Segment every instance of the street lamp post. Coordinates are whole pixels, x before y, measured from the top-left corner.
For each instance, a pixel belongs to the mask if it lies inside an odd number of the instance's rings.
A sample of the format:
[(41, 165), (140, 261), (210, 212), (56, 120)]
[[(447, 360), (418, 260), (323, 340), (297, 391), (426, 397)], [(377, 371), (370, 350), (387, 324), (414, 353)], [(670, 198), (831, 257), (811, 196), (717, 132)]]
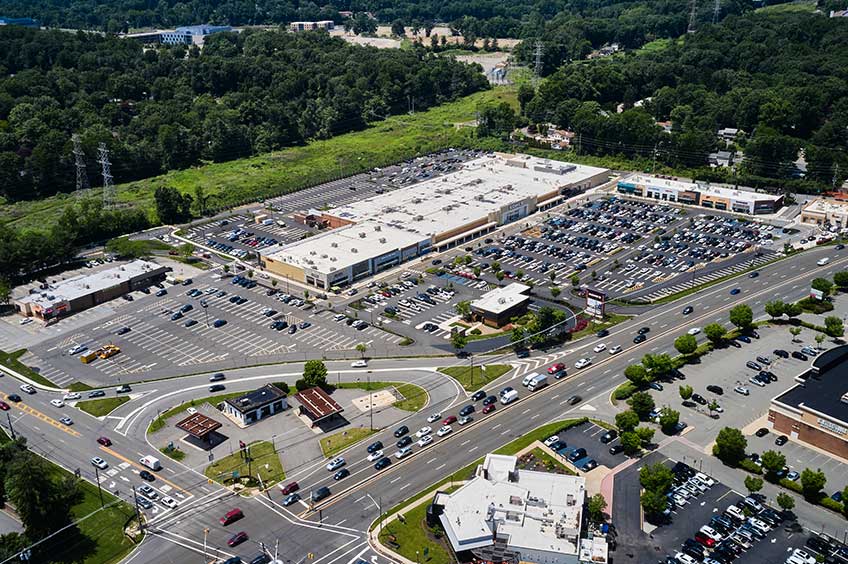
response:
[(207, 327), (209, 327), (208, 318), (208, 304), (205, 300), (201, 300), (199, 304), (203, 307), (205, 318), (205, 323)]
[(101, 483), (100, 483), (98, 467), (94, 466), (99, 495), (100, 500), (101, 504), (101, 509), (104, 505), (104, 501), (103, 499)]
[(208, 534), (210, 530), (209, 528), (204, 528), (203, 532), (204, 534), (203, 548), (204, 560), (204, 564), (208, 563), (207, 548), (207, 540)]

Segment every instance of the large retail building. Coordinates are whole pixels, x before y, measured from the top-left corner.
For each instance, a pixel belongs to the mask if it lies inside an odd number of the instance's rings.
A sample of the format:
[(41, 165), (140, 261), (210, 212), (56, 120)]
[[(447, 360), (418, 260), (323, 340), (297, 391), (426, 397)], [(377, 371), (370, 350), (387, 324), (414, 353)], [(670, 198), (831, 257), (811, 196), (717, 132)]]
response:
[(769, 409), (768, 420), (775, 432), (784, 434), (795, 440), (823, 450), (848, 460), (848, 344), (824, 352), (814, 359), (810, 368), (796, 378), (796, 385), (773, 399)]
[(445, 250), (488, 233), (501, 226), (561, 203), (569, 192), (596, 187), (609, 179), (609, 170), (512, 154), (493, 154), (466, 162), (459, 171), (324, 211), (310, 211), (333, 229), (329, 232), (289, 244), (270, 247), (260, 253), (263, 267), (275, 274), (321, 288), (341, 287), (429, 252)]
[(747, 189), (736, 189), (728, 187), (712, 185), (705, 182), (686, 182), (671, 178), (635, 174), (617, 182), (617, 189), (619, 193), (713, 209), (753, 215), (777, 213), (783, 205), (783, 196), (758, 192)]

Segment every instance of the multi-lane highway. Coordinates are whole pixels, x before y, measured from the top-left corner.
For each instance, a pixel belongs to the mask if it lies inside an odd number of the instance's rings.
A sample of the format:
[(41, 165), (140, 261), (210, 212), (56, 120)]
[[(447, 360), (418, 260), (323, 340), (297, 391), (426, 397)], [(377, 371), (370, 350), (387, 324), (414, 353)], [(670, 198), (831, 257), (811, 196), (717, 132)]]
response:
[[(171, 487), (168, 494), (181, 501), (177, 510), (162, 510), (153, 516), (151, 533), (132, 558), (140, 562), (190, 562), (204, 552), (216, 557), (237, 553), (224, 544), (231, 533), (216, 522), (230, 508), (240, 506), (247, 516), (237, 527), (248, 531), (253, 539), (272, 547), (277, 540), (286, 560), (298, 561), (311, 552), (316, 563), (345, 562), (360, 556), (371, 557), (364, 532), (378, 514), (377, 505), (388, 508), (492, 450), (542, 424), (573, 415), (590, 414), (607, 404), (609, 392), (623, 380), (622, 370), (648, 352), (673, 352), (673, 339), (691, 327), (701, 327), (713, 321), (726, 322), (728, 309), (743, 302), (753, 307), (756, 316), (762, 315), (765, 302), (774, 299), (795, 300), (807, 295), (811, 278), (830, 275), (848, 266), (848, 256), (828, 247), (811, 250), (763, 268), (757, 278), (741, 277), (717, 285), (667, 305), (652, 309), (632, 320), (615, 327), (603, 340), (608, 346), (621, 345), (624, 351), (616, 355), (591, 353), (597, 338), (566, 344), (561, 350), (545, 352), (546, 357), (523, 364), (508, 377), (519, 378), (528, 370), (558, 360), (567, 364), (570, 376), (530, 396), (516, 381), (497, 383), (498, 388), (509, 384), (525, 393), (519, 402), (488, 415), (477, 413), (473, 423), (464, 427), (454, 426), (454, 433), (423, 449), (414, 446), (415, 454), (379, 473), (366, 461), (364, 445), (355, 446), (347, 455), (352, 475), (334, 484), (321, 459), (297, 469), (289, 476), (299, 481), (304, 492), (320, 485), (330, 485), (334, 495), (311, 510), (299, 504), (284, 509), (280, 492), (272, 489), (265, 497), (237, 498), (218, 485), (208, 484), (201, 474), (168, 459), (156, 485)], [(96, 453), (119, 470), (105, 479), (124, 494), (132, 483), (137, 485), (138, 457), (155, 452), (144, 437), (144, 430), (154, 412), (197, 394), (196, 389), (206, 385), (205, 375), (136, 385), (133, 390), (143, 395), (118, 409), (113, 418), (99, 420), (74, 412), (75, 425), (68, 429), (54, 422), (59, 416), (48, 400), (57, 396), (44, 392), (24, 397), (24, 405), (12, 406), (15, 429), (26, 434), (34, 448), (69, 469), (82, 468), (84, 478), (93, 479), (93, 469), (87, 460)], [(424, 424), (430, 411), (454, 414), (468, 399), (450, 381), (427, 370), (418, 373), (413, 369), (446, 364), (430, 358), (373, 362), (371, 370), (387, 370), (386, 378), (416, 380), (431, 393), (431, 404), (425, 411), (410, 416), (405, 422), (413, 431)], [(228, 374), (228, 390), (250, 389), (265, 380), (292, 379), (298, 375), (299, 365), (253, 368)], [(102, 449), (94, 441), (99, 435), (118, 436), (110, 450)], [(632, 339), (639, 327), (650, 327), (647, 341), (634, 346)], [(17, 391), (17, 383), (6, 377), (0, 381), (0, 389), (7, 394)], [(583, 356), (594, 357), (592, 366), (576, 372), (574, 362)], [(349, 367), (330, 367), (331, 373), (338, 370), (342, 379), (355, 377)], [(376, 436), (389, 446), (396, 442), (389, 429)], [(580, 393), (584, 402), (571, 408), (565, 398)], [(815, 264), (823, 255), (833, 258), (825, 268)], [(247, 545), (236, 552), (245, 557), (256, 551)], [(688, 304), (695, 310), (686, 317), (680, 312)], [(740, 288), (738, 295), (729, 294), (732, 288)]]

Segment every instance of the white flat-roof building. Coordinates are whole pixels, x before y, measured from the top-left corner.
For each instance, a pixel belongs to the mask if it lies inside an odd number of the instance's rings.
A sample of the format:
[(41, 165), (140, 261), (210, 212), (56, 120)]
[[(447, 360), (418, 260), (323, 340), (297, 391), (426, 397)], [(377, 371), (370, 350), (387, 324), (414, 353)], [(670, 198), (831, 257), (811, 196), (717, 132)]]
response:
[(287, 245), (268, 248), (261, 253), (263, 262), (270, 271), (323, 288), (344, 285), (432, 250), (445, 250), (490, 232), (498, 227), (560, 203), (571, 191), (592, 188), (608, 180), (609, 170), (535, 158), (525, 155), (495, 154), (468, 161), (459, 171), (321, 212), (321, 217), (334, 231)]
[(34, 289), (28, 294), (12, 300), (19, 313), (28, 316), (36, 316), (44, 319), (48, 319), (80, 311), (165, 279), (167, 268), (153, 262), (142, 260), (135, 260), (121, 266), (117, 266), (87, 275), (81, 275), (68, 279), (44, 289)]
[(618, 181), (617, 188), (619, 193), (672, 202), (752, 215), (761, 214), (771, 214), (776, 212), (783, 206), (783, 195), (778, 195), (756, 192), (750, 189), (736, 189), (729, 187), (714, 185), (704, 182), (687, 182), (665, 177), (635, 174)]
[(510, 319), (525, 313), (530, 299), (529, 295), (530, 287), (519, 283), (512, 283), (506, 286), (494, 289), (482, 295), (470, 304), (472, 312), (481, 322), (494, 327), (500, 327), (508, 323)]
[[(576, 564), (580, 559), (581, 514), (586, 495), (584, 477), (523, 470), (518, 469), (516, 456), (488, 454), (483, 464), (478, 467), (475, 477), (453, 493), (438, 493), (432, 503), (455, 553), (470, 551), (472, 555), (484, 561), (522, 562), (544, 564)], [(603, 551), (595, 549), (596, 556)]]
[(848, 201), (842, 200), (817, 198), (803, 206), (801, 213), (801, 223), (823, 226), (831, 224), (843, 229), (848, 228)]

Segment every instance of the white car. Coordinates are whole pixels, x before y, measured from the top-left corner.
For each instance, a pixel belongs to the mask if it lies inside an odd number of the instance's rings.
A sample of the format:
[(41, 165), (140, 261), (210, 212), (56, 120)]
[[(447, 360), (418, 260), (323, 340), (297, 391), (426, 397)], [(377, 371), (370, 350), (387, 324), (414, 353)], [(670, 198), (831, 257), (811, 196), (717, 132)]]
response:
[(338, 469), (345, 465), (346, 463), (343, 457), (338, 457), (326, 464), (326, 469), (329, 471), (333, 471)]
[(612, 355), (616, 354), (622, 351), (622, 347), (618, 345), (615, 345), (608, 350), (609, 354)]
[(197, 409), (193, 407), (189, 407), (188, 409), (187, 407), (187, 412), (189, 415), (193, 415), (197, 413)]
[(765, 387), (765, 384), (761, 381), (760, 380), (753, 377), (751, 377), (750, 379), (749, 377), (749, 382), (756, 385), (760, 387)]
[(750, 390), (746, 387), (744, 386), (738, 385), (734, 387), (734, 391), (742, 395), (747, 396), (750, 394)]
[(701, 332), (701, 328), (697, 327), (693, 327), (687, 331), (688, 334), (693, 336), (697, 335)]
[(457, 423), (461, 426), (465, 425), (473, 420), (470, 416), (463, 416), (458, 419)]
[(64, 402), (60, 399), (53, 399), (49, 402), (55, 407), (60, 408), (64, 406)]
[(33, 322), (33, 319), (29, 317), (28, 317), (21, 319), (19, 322), (20, 325), (25, 325)]
[(442, 418), (442, 417), (441, 413), (435, 413), (430, 415), (427, 419), (427, 423), (432, 423), (437, 421)]
[(544, 441), (544, 445), (548, 447), (552, 446), (552, 445), (558, 441), (559, 441), (559, 437), (556, 435), (554, 435), (549, 437)]
[(797, 548), (793, 550), (791, 556), (787, 560), (787, 562), (791, 562), (791, 564), (815, 564), (817, 560), (811, 553), (803, 549)]
[(715, 407), (714, 411), (718, 413), (722, 413), (724, 412), (724, 408), (719, 404), (716, 404)]
[(366, 360), (362, 359), (360, 360), (354, 361), (351, 365), (352, 368), (360, 368), (367, 367), (368, 364)]
[(78, 344), (68, 350), (68, 355), (76, 355), (82, 352), (88, 348), (86, 345), (84, 345)]
[(373, 462), (383, 457), (383, 450), (378, 450), (368, 455), (367, 459), (369, 462)]
[(161, 499), (161, 503), (165, 506), (170, 509), (174, 509), (175, 508), (179, 505), (177, 501), (174, 499), (170, 497), (165, 497)]
[(65, 394), (63, 398), (65, 401), (74, 400), (78, 400), (82, 397), (80, 393), (76, 392), (70, 392), (72, 393)]
[(419, 441), (417, 443), (419, 447), (423, 447), (432, 442), (433, 442), (433, 438), (432, 435), (426, 435), (421, 437)]
[(575, 368), (577, 369), (581, 369), (591, 364), (591, 360), (588, 358), (582, 358), (575, 363)]
[(440, 428), (437, 432), (438, 437), (443, 437), (451, 433), (453, 428), (449, 425), (445, 425)]
[(416, 433), (416, 437), (421, 438), (430, 435), (432, 432), (432, 428), (428, 426), (426, 426), (419, 429)]
[(606, 345), (604, 343), (600, 343), (595, 346), (593, 350), (595, 353), (599, 353), (605, 350), (606, 349)]
[(96, 467), (102, 470), (105, 470), (109, 466), (107, 462), (101, 458), (99, 457), (94, 457), (90, 459), (91, 464)]
[(715, 480), (709, 476), (701, 472), (697, 472), (695, 476), (697, 480), (705, 484), (706, 486), (711, 487), (715, 484)]
[(705, 525), (700, 528), (699, 531), (708, 537), (712, 538), (714, 541), (718, 542), (722, 540), (723, 536), (717, 531), (711, 527)]
[(394, 453), (395, 458), (397, 459), (401, 459), (407, 456), (412, 453), (412, 448), (407, 446), (400, 449)]
[(35, 388), (32, 385), (28, 384), (24, 384), (20, 386), (20, 390), (28, 394), (35, 394), (36, 392)]

